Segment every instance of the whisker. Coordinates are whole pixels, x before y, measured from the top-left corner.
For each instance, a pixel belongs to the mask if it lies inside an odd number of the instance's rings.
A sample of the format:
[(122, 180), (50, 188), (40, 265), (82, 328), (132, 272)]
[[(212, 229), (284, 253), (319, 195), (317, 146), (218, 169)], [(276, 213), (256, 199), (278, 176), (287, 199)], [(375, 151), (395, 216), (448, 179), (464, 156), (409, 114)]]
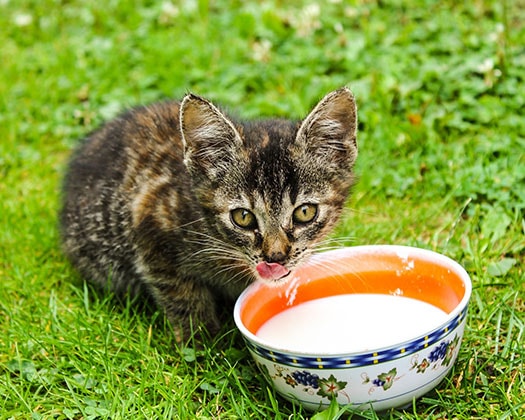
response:
[(203, 248), (197, 251), (190, 254), (188, 258), (193, 258), (198, 256), (202, 254), (206, 254), (210, 256), (215, 256), (220, 257), (231, 258), (241, 260), (245, 260), (240, 256), (243, 255), (232, 250), (221, 248), (216, 248), (211, 247), (207, 248)]
[[(243, 266), (242, 265), (241, 270), (236, 270), (235, 274), (227, 279), (226, 282), (227, 284), (236, 282), (239, 278), (244, 278), (248, 277), (253, 278), (253, 276), (252, 272), (249, 268), (248, 266)], [(226, 268), (217, 273), (218, 275), (223, 273), (220, 272), (222, 271), (227, 271)], [(240, 268), (236, 266), (231, 266), (233, 267), (227, 267), (230, 268)]]
[[(321, 266), (326, 270), (334, 274), (334, 278), (339, 281), (343, 281), (348, 285), (348, 278), (350, 274), (352, 277), (352, 282), (354, 278), (359, 281), (363, 284), (366, 284), (365, 280), (359, 272), (353, 271), (351, 267), (351, 262), (349, 268), (348, 263), (344, 270), (347, 274), (342, 274), (341, 267), (336, 261), (324, 260), (321, 262)], [(355, 259), (357, 262), (357, 258), (352, 258)]]
[(189, 243), (205, 247), (193, 253), (190, 257), (196, 256), (202, 253), (210, 253), (215, 252), (217, 256), (227, 255), (230, 258), (234, 258), (240, 260), (245, 260), (244, 254), (237, 248), (213, 236), (199, 231), (187, 230), (187, 234), (194, 235), (198, 238), (194, 239), (190, 237), (185, 241)]
[[(181, 225), (176, 228), (179, 229), (186, 230), (185, 228), (188, 226), (198, 223), (205, 220), (205, 219), (206, 218), (202, 217), (198, 219), (196, 219), (194, 220)], [(195, 233), (197, 233), (196, 231)]]

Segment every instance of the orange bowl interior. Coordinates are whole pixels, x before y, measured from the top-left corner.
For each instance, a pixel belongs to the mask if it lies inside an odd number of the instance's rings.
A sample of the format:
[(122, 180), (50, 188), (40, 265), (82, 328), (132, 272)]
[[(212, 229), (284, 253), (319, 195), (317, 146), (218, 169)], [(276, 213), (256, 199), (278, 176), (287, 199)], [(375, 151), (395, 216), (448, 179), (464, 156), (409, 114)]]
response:
[[(344, 294), (369, 293), (397, 295), (412, 298), (429, 303), (449, 313), (459, 304), (465, 293), (465, 286), (461, 277), (446, 265), (442, 265), (419, 256), (410, 255), (410, 268), (407, 268), (407, 261), (394, 254), (365, 254), (344, 256), (325, 264), (318, 262), (307, 264), (296, 271), (295, 276), (299, 280), (292, 285), (295, 288), (293, 302), (289, 297), (290, 282), (278, 286), (258, 285), (245, 298), (240, 310), (240, 317), (245, 327), (254, 334), (268, 320), (284, 310), (301, 303), (315, 299)], [(333, 273), (335, 266), (338, 273)]]

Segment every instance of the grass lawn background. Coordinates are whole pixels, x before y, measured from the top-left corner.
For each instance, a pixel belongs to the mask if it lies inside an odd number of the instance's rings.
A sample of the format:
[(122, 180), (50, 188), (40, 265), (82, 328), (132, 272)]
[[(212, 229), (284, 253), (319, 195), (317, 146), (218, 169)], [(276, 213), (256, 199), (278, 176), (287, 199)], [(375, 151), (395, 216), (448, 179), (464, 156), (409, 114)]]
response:
[[(60, 252), (56, 223), (61, 180), (69, 154), (79, 138), (126, 107), (168, 97), (180, 98), (188, 89), (225, 105), (246, 117), (273, 115), (301, 118), (326, 92), (346, 84), (356, 93), (360, 116), (358, 172), (360, 179), (345, 216), (335, 235), (346, 245), (389, 243), (418, 246), (438, 251), (458, 260), (471, 274), (474, 288), (464, 342), (454, 369), (436, 390), (402, 411), (384, 413), (385, 418), (519, 419), (525, 416), (524, 316), (525, 238), (525, 3), (521, 0), (480, 1), (257, 1), (158, 1), (0, 0), (0, 419), (239, 418), (308, 418), (310, 414), (276, 396), (260, 377), (232, 323), (225, 325), (223, 334), (199, 349), (192, 344), (178, 349), (162, 315), (135, 310), (132, 305), (119, 305), (85, 285)], [(374, 412), (364, 412), (366, 418), (376, 418)]]

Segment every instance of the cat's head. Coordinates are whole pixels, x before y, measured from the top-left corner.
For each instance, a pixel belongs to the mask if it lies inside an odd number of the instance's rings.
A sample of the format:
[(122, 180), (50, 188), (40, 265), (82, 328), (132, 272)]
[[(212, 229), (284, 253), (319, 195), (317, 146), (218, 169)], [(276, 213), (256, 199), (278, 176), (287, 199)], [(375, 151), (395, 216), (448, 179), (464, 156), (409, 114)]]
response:
[(239, 270), (251, 273), (254, 277), (273, 282), (286, 278), (326, 235), (338, 220), (354, 178), (352, 169), (357, 155), (357, 113), (354, 97), (346, 87), (326, 95), (302, 122), (273, 119), (241, 124), (229, 118), (207, 100), (192, 94), (187, 95), (181, 104), (180, 117), (186, 165), (192, 177), (196, 195), (201, 204), (210, 229), (209, 247), (217, 259), (217, 249), (223, 249), (220, 257)]

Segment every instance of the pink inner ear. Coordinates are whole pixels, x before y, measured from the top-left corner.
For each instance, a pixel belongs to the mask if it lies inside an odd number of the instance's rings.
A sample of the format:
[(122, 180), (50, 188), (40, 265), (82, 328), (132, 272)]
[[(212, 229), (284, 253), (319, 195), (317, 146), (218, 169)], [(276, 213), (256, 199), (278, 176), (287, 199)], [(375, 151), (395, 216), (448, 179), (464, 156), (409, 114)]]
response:
[(266, 280), (275, 280), (279, 279), (283, 277), (289, 273), (288, 269), (282, 265), (277, 263), (272, 263), (262, 262), (256, 265), (256, 269), (261, 277)]

